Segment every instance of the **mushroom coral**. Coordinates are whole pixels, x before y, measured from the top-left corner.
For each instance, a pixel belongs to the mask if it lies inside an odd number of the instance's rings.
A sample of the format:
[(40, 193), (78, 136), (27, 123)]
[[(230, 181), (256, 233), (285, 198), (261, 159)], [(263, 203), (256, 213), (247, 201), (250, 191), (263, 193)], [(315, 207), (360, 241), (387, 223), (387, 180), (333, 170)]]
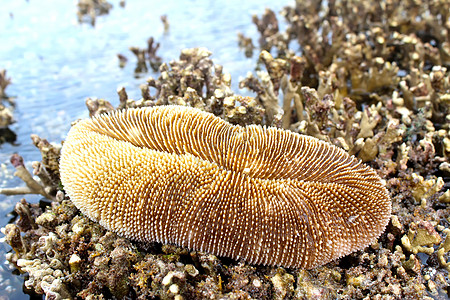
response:
[(244, 127), (232, 125), (212, 114), (192, 108), (177, 106), (160, 106), (152, 108), (131, 109), (112, 112), (79, 122), (72, 127), (63, 145), (60, 163), (61, 180), (68, 195), (82, 212), (108, 229), (130, 239), (147, 242), (154, 241), (173, 244), (236, 259), (243, 259), (249, 263), (290, 267), (313, 268), (365, 247), (375, 240), (383, 231), (389, 220), (391, 211), (391, 200), (383, 183), (375, 171), (341, 149), (320, 140), (281, 129), (254, 125)]

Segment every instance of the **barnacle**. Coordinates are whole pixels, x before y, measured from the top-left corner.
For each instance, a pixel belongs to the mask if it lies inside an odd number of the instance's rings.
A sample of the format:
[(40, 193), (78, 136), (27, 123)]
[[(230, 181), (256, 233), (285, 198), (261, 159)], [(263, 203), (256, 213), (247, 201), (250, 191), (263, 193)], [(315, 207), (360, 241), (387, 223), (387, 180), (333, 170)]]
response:
[(113, 112), (79, 122), (72, 127), (63, 146), (60, 164), (61, 179), (67, 193), (78, 208), (92, 219), (109, 229), (134, 240), (170, 243), (236, 259), (242, 258), (251, 263), (292, 267), (312, 268), (367, 246), (382, 233), (390, 217), (391, 203), (386, 189), (376, 172), (341, 149), (320, 140), (281, 129), (252, 125), (244, 127), (232, 125), (214, 115), (192, 108), (177, 106), (161, 106), (152, 108), (132, 109)]

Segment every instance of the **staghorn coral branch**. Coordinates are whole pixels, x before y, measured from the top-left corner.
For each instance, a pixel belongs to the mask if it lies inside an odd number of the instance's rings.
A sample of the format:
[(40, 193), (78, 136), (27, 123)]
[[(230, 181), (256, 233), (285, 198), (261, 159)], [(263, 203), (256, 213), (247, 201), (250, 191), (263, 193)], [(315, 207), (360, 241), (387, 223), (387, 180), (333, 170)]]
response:
[(281, 86), (283, 93), (283, 108), (284, 114), (282, 118), (282, 127), (286, 129), (290, 127), (291, 122), (292, 104), (292, 100), (294, 100), (294, 105), (296, 109), (297, 113), (297, 117), (301, 120), (303, 119), (303, 105), (300, 98), (299, 94), (297, 92), (297, 86), (293, 81), (289, 80), (287, 75), (284, 75), (281, 80)]
[(11, 161), (12, 165), (16, 168), (16, 172), (13, 174), (23, 180), (28, 187), (6, 188), (0, 189), (1, 194), (9, 195), (26, 194), (39, 194), (51, 200), (54, 200), (54, 198), (46, 192), (43, 186), (35, 180), (33, 178), (29, 171), (25, 168), (23, 160), (21, 156), (17, 154), (12, 154)]
[(36, 194), (33, 190), (26, 186), (27, 187), (23, 187), (5, 188), (1, 188), (0, 190), (0, 194), (7, 195), (7, 196), (12, 195), (19, 195), (32, 194)]
[(5, 91), (8, 85), (11, 84), (11, 78), (7, 78), (6, 74), (6, 70), (5, 69), (1, 69), (0, 72), (0, 98), (5, 98), (6, 96)]

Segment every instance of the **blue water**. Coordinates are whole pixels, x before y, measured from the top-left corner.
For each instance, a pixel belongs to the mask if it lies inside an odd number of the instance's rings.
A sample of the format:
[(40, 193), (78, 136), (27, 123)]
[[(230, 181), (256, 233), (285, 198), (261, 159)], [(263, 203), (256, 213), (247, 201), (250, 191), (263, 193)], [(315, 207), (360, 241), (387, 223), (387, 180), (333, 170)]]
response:
[[(125, 85), (130, 98), (140, 99), (139, 85), (149, 76), (158, 77), (154, 72), (140, 78), (134, 77), (135, 56), (127, 49), (131, 46), (146, 47), (146, 41), (151, 35), (162, 44), (158, 52), (165, 62), (178, 58), (181, 48), (205, 47), (212, 51), (214, 63), (224, 65), (224, 71), (232, 74), (234, 91), (238, 92), (239, 77), (254, 69), (255, 59), (247, 59), (237, 45), (237, 31), (253, 37), (256, 46), (258, 34), (251, 20), (252, 14), (262, 15), (266, 6), (277, 12), (284, 6), (295, 2), (286, 0), (282, 1), (261, 0), (243, 1), (236, 0), (224, 1), (195, 0), (189, 1), (127, 1), (124, 8), (119, 7), (118, 1), (111, 2), (114, 6), (108, 15), (97, 17), (95, 28), (88, 24), (78, 24), (76, 13), (76, 1), (45, 0), (13, 1), (6, 0), (1, 2), (0, 17), (0, 69), (4, 67), (14, 83), (7, 88), (7, 95), (15, 97), (16, 106), (14, 111), (15, 123), (10, 127), (18, 136), (16, 145), (4, 144), (0, 146), (0, 187), (23, 185), (21, 181), (13, 176), (14, 169), (9, 163), (9, 157), (16, 152), (23, 156), (30, 170), (32, 161), (40, 160), (40, 153), (31, 143), (29, 136), (34, 133), (55, 143), (62, 141), (73, 120), (89, 116), (84, 103), (87, 97), (105, 98), (117, 106), (116, 88)], [(4, 243), (0, 243), (0, 299), (25, 299), (30, 298), (22, 292), (23, 277), (11, 275), (11, 268), (5, 260), (5, 253), (11, 249)], [(6, 226), (11, 217), (10, 213), (15, 205), (23, 196), (0, 196), (0, 227)], [(167, 14), (170, 25), (169, 32), (165, 35), (160, 17)], [(117, 57), (118, 52), (129, 58), (125, 68), (120, 69)], [(26, 195), (28, 202), (39, 202), (40, 196)]]

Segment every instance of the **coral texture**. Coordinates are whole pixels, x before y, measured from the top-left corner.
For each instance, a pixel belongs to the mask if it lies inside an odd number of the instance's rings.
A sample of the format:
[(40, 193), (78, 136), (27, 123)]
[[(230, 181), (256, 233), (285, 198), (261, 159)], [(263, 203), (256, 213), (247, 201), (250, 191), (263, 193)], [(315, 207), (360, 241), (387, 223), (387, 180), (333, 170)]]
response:
[(62, 182), (67, 193), (78, 208), (92, 219), (123, 236), (141, 241), (155, 241), (175, 244), (257, 264), (312, 268), (318, 266), (367, 246), (381, 234), (390, 219), (391, 201), (382, 181), (374, 171), (341, 149), (318, 139), (275, 128), (253, 125), (244, 127), (232, 125), (213, 115), (193, 108), (177, 106), (161, 106), (152, 108), (130, 109), (102, 115), (77, 123), (70, 131), (62, 149), (60, 168)]

